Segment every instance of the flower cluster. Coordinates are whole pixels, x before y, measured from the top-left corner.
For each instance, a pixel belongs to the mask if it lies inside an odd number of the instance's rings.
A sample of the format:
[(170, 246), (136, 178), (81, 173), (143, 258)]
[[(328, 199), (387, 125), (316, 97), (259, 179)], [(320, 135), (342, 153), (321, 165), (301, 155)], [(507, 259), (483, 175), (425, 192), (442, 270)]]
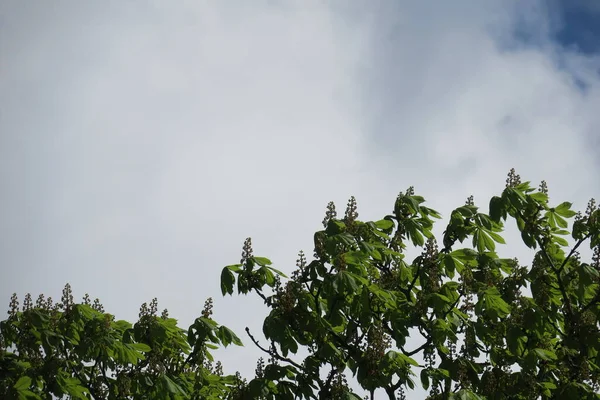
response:
[(355, 197), (351, 196), (347, 204), (347, 207), (345, 213), (344, 221), (348, 224), (352, 224), (358, 217), (357, 207), (357, 203)]
[(326, 228), (328, 224), (329, 221), (336, 218), (337, 214), (334, 202), (332, 201), (328, 203), (325, 217), (322, 222), (323, 226)]

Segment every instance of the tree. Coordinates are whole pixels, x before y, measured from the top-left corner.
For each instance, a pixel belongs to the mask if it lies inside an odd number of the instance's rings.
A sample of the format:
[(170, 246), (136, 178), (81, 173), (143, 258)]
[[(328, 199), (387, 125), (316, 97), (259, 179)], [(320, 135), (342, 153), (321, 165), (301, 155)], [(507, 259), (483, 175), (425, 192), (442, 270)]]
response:
[(216, 349), (217, 345), (242, 344), (239, 338), (229, 329), (216, 323), (212, 318), (212, 300), (207, 300), (203, 312), (186, 331), (176, 326), (176, 320), (169, 318), (166, 310), (157, 317), (158, 304), (155, 298), (149, 305), (145, 303), (141, 307), (138, 322), (134, 325), (122, 320), (116, 321), (113, 315), (106, 313), (97, 298), (92, 305), (87, 294), (81, 304), (74, 304), (71, 288), (67, 283), (60, 303), (54, 304), (51, 298), (45, 299), (42, 294), (33, 305), (30, 294), (25, 297), (23, 307), (19, 312), (16, 294), (12, 296), (8, 320), (1, 322), (0, 383), (0, 399), (45, 399), (69, 397), (75, 399), (121, 399), (125, 398), (146, 399), (179, 399), (188, 398), (217, 400), (236, 393), (242, 382), (239, 376), (223, 376), (221, 365), (212, 363), (211, 349)]
[[(393, 213), (373, 222), (359, 221), (355, 199), (351, 197), (344, 216), (338, 219), (334, 204), (329, 203), (322, 230), (314, 234), (314, 258), (309, 263), (302, 251), (290, 279), (273, 267), (267, 258), (254, 256), (250, 239), (245, 240), (241, 263), (225, 267), (220, 275), (223, 295), (254, 293), (262, 298), (269, 312), (262, 325), (266, 344), (246, 328), (249, 339), (269, 357), (258, 361), (256, 376), (248, 382), (237, 376), (224, 376), (208, 363), (212, 344), (242, 344), (234, 333), (205, 316), (197, 319), (187, 332), (177, 328), (173, 319), (155, 317), (155, 304), (133, 327), (87, 304), (75, 305), (63, 299), (62, 311), (44, 305), (43, 298), (34, 308), (29, 299), (22, 312), (13, 305), (10, 318), (2, 323), (3, 348), (0, 358), (0, 394), (34, 398), (52, 387), (55, 395), (147, 398), (360, 399), (346, 383), (350, 376), (373, 397), (376, 390), (383, 391), (389, 399), (404, 398), (417, 378), (433, 399), (598, 399), (600, 387), (600, 211), (592, 199), (584, 213), (575, 213), (567, 201), (551, 207), (545, 182), (536, 190), (511, 170), (503, 193), (490, 199), (488, 215), (481, 212), (471, 199), (453, 211), (439, 247), (431, 230), (440, 213), (424, 205), (424, 199), (411, 188), (397, 197)], [(524, 244), (536, 252), (530, 267), (497, 255), (496, 246), (505, 242), (500, 234), (508, 218), (515, 221)], [(578, 250), (587, 242), (593, 254), (587, 263)], [(422, 253), (409, 262), (409, 244)], [(571, 248), (565, 236), (571, 235)]]

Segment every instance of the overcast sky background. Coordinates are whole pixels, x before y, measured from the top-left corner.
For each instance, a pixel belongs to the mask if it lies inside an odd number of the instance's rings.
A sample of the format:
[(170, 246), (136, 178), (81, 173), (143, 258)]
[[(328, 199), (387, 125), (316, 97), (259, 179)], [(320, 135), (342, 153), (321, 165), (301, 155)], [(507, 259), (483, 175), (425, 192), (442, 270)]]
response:
[[(238, 262), (244, 238), (252, 236), (255, 254), (272, 258), (276, 267), (291, 273), (299, 249), (312, 255), (312, 234), (320, 228), (327, 201), (335, 200), (341, 213), (349, 196), (358, 197), (360, 218), (377, 219), (390, 212), (397, 194), (411, 185), (445, 215), (472, 194), (485, 211), (490, 196), (501, 192), (508, 169), (514, 166), (525, 180), (547, 180), (553, 201), (571, 200), (579, 210), (600, 193), (600, 3), (594, 0), (409, 2), (405, 1), (27, 1), (0, 1), (0, 301), (7, 306), (12, 292), (52, 295), (58, 301), (64, 283), (70, 282), (78, 298), (88, 292), (119, 318), (135, 320), (140, 304), (154, 298), (186, 327), (201, 312), (205, 298), (215, 297), (215, 320), (234, 329), (248, 345), (222, 353), (227, 372), (238, 370), (250, 378), (259, 355), (243, 332), (246, 325), (259, 334), (265, 310), (255, 297), (221, 298), (218, 280), (222, 266)], [(504, 253), (528, 263), (530, 255), (513, 235)]]

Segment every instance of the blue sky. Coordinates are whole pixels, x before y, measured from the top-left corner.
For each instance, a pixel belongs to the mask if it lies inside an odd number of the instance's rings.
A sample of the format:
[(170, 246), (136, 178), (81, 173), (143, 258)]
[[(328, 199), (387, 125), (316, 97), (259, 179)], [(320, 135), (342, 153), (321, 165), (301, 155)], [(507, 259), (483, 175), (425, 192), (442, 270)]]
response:
[[(600, 100), (599, 7), (595, 1), (494, 1), (458, 0), (453, 2), (363, 1), (329, 2), (300, 0), (283, 3), (230, 1), (26, 2), (11, 0), (0, 3), (0, 205), (0, 301), (7, 305), (12, 292), (59, 296), (64, 283), (71, 282), (77, 296), (89, 292), (120, 318), (135, 319), (140, 304), (158, 296), (160, 304), (185, 325), (201, 312), (204, 299), (215, 297), (215, 318), (242, 334), (246, 325), (259, 333), (264, 310), (256, 298), (221, 298), (218, 283), (221, 267), (238, 261), (244, 238), (252, 236), (256, 254), (271, 257), (278, 268), (291, 272), (299, 249), (312, 254), (312, 235), (320, 226), (327, 202), (333, 199), (341, 209), (352, 194), (358, 198), (360, 218), (375, 219), (389, 212), (397, 193), (412, 185), (445, 215), (471, 195), (486, 210), (488, 197), (501, 191), (507, 171), (513, 166), (528, 181), (547, 180), (554, 200), (571, 200), (579, 210), (600, 191)], [(226, 369), (239, 369), (251, 375), (258, 353), (250, 346), (223, 353)], [(528, 260), (531, 256), (510, 232), (505, 254)]]
[(578, 0), (574, 1), (562, 0), (555, 0), (553, 6), (555, 10), (550, 11), (555, 13), (558, 21), (553, 37), (561, 46), (588, 54), (598, 54), (600, 51), (600, 6), (597, 1), (591, 0)]

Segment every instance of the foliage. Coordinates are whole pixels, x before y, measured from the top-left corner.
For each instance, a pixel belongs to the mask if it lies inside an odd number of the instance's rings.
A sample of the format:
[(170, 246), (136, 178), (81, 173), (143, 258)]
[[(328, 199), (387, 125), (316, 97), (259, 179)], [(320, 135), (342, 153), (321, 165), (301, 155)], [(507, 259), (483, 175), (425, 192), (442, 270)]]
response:
[(112, 315), (104, 312), (98, 300), (90, 304), (87, 294), (82, 304), (75, 304), (68, 283), (63, 292), (62, 302), (54, 305), (51, 298), (40, 296), (34, 306), (30, 295), (26, 296), (21, 312), (15, 294), (12, 299), (9, 319), (1, 323), (2, 343), (0, 355), (0, 399), (47, 399), (68, 397), (74, 399), (124, 399), (221, 399), (236, 391), (242, 380), (235, 376), (223, 376), (220, 364), (212, 365), (211, 349), (215, 349), (217, 345), (242, 344), (239, 338), (230, 330), (211, 319), (212, 301), (207, 301), (203, 314), (186, 331), (177, 327), (176, 320), (168, 317), (166, 310), (161, 317), (156, 316), (157, 300), (141, 306), (139, 321), (133, 325), (125, 321), (116, 321)]
[[(361, 387), (372, 393), (376, 389), (383, 389), (391, 400), (404, 395), (404, 390), (414, 388), (416, 375), (432, 399), (468, 399), (599, 398), (600, 362), (600, 336), (598, 326), (600, 289), (600, 212), (592, 200), (585, 214), (575, 213), (567, 202), (551, 207), (545, 181), (537, 191), (512, 170), (502, 195), (491, 198), (489, 214), (482, 213), (471, 198), (452, 212), (439, 250), (432, 231), (434, 220), (441, 218), (412, 188), (398, 196), (392, 214), (374, 222), (359, 222), (355, 199), (351, 198), (343, 218), (338, 219), (333, 202), (328, 207), (323, 230), (316, 233), (314, 260), (308, 263), (301, 252), (297, 269), (284, 285), (274, 278), (267, 259), (252, 256), (250, 241), (246, 241), (242, 263), (224, 268), (221, 281), (223, 293), (233, 293), (236, 280), (238, 293), (256, 292), (270, 309), (262, 330), (270, 345), (266, 351), (274, 362), (264, 368), (286, 368), (287, 375), (272, 376), (267, 382), (286, 383), (292, 392), (307, 398), (357, 398), (342, 382), (343, 373), (350, 372)], [(536, 251), (532, 267), (521, 266), (516, 259), (501, 259), (495, 251), (505, 241), (500, 235), (507, 219), (515, 220), (525, 245)], [(577, 250), (586, 240), (595, 253), (591, 263), (582, 262)], [(277, 387), (264, 385), (262, 395), (268, 398), (293, 398)], [(406, 255), (409, 244), (424, 250), (410, 263)], [(309, 351), (301, 363), (290, 358), (301, 346)], [(566, 252), (568, 233), (575, 242), (572, 250)], [(274, 288), (271, 296), (264, 293), (265, 285)], [(570, 233), (566, 228), (575, 216)], [(416, 362), (419, 354), (423, 364)]]
[[(269, 357), (258, 361), (255, 377), (248, 382), (234, 376), (226, 376), (208, 364), (213, 344), (242, 344), (230, 330), (217, 324), (207, 315), (197, 319), (187, 332), (176, 327), (174, 319), (155, 317), (155, 302), (133, 327), (87, 304), (75, 305), (63, 299), (62, 307), (50, 307), (42, 300), (33, 308), (30, 300), (22, 312), (13, 305), (9, 320), (2, 322), (2, 350), (0, 364), (0, 396), (18, 398), (50, 398), (46, 393), (77, 398), (95, 398), (360, 399), (349, 387), (346, 378), (352, 375), (358, 385), (372, 394), (379, 389), (390, 399), (402, 398), (419, 382), (429, 393), (429, 399), (600, 399), (600, 212), (592, 199), (584, 213), (575, 213), (567, 201), (552, 207), (545, 182), (536, 190), (511, 170), (504, 191), (490, 200), (488, 215), (480, 211), (471, 198), (453, 211), (438, 245), (433, 233), (434, 222), (441, 216), (410, 188), (396, 198), (393, 213), (373, 222), (359, 221), (355, 199), (351, 197), (343, 218), (338, 218), (333, 202), (328, 205), (323, 230), (314, 233), (314, 258), (309, 262), (301, 251), (296, 268), (289, 279), (266, 258), (254, 256), (250, 238), (245, 241), (240, 263), (223, 268), (220, 287), (224, 295), (255, 293), (262, 298), (269, 312), (263, 323), (264, 345), (246, 328), (250, 340)], [(505, 242), (501, 234), (508, 219), (515, 221), (523, 243), (535, 253), (530, 267), (522, 265), (515, 259), (499, 258), (495, 247)], [(583, 261), (578, 250), (587, 242), (593, 254), (591, 261)], [(416, 247), (421, 254), (408, 261), (409, 246)]]

